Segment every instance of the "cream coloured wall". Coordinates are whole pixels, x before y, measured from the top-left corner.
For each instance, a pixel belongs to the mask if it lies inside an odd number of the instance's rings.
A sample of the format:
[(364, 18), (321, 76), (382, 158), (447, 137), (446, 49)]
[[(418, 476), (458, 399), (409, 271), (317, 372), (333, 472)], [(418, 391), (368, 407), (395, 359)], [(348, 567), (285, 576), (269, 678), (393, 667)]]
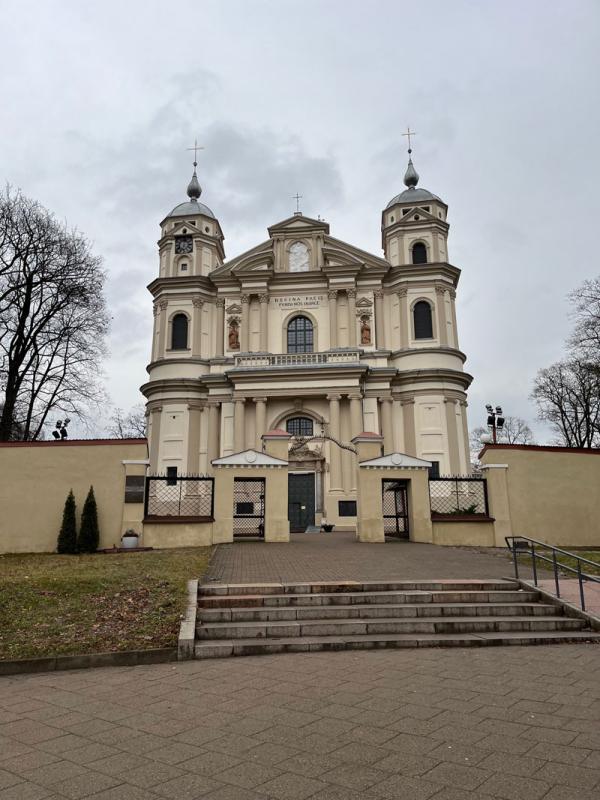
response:
[[(125, 480), (124, 460), (141, 460), (147, 458), (147, 444), (145, 439), (131, 440), (93, 440), (85, 441), (6, 443), (0, 443), (0, 509), (0, 552), (55, 552), (65, 500), (71, 487), (75, 495), (79, 517), (90, 486), (93, 485), (97, 502), (100, 533), (100, 547), (119, 546), (123, 519)], [(138, 511), (138, 504), (130, 504)], [(125, 518), (128, 522), (130, 514), (126, 513)]]
[[(496, 533), (496, 546), (503, 546), (505, 531), (512, 530), (512, 534), (526, 536), (563, 547), (600, 547), (600, 450), (527, 446), (496, 445), (485, 447), (481, 458), (486, 474), (496, 482), (490, 493), (490, 513), (505, 526)], [(505, 469), (492, 469), (493, 464), (507, 465)], [(506, 490), (506, 503), (503, 495)], [(504, 511), (506, 504), (508, 513)]]

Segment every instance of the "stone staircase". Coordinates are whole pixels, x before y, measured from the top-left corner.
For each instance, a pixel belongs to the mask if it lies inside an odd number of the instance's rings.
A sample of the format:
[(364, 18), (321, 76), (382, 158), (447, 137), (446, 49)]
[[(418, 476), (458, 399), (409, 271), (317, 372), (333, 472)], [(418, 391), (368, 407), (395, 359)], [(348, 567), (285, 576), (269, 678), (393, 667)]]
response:
[(451, 580), (447, 581), (416, 581), (237, 584), (200, 584), (196, 631), (195, 658), (204, 658), (288, 652), (396, 647), (471, 646), (560, 643), (565, 642), (600, 641), (600, 634), (591, 632), (583, 619), (564, 616), (559, 606), (542, 603), (537, 592), (524, 590), (510, 580)]

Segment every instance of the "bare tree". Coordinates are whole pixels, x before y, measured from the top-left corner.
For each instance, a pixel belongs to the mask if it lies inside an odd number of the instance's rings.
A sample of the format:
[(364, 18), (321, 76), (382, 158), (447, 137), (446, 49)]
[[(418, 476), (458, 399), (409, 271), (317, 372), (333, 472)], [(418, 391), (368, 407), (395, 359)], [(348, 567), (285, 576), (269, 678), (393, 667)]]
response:
[(525, 420), (519, 417), (513, 416), (506, 416), (501, 435), (501, 441), (504, 443), (513, 444), (530, 445), (535, 443), (533, 432)]
[(146, 425), (145, 408), (141, 403), (131, 407), (130, 412), (126, 413), (121, 409), (117, 407), (111, 417), (108, 429), (109, 434), (115, 438), (146, 438)]
[(570, 294), (570, 299), (574, 306), (575, 329), (570, 340), (571, 347), (585, 358), (598, 366), (600, 362), (600, 276), (594, 279), (587, 280), (576, 290)]
[(538, 407), (539, 418), (550, 423), (558, 437), (558, 442), (565, 446), (588, 448), (600, 446), (600, 372), (596, 366), (580, 359), (574, 358), (567, 361), (559, 362), (539, 371), (535, 380), (532, 396)]
[(69, 229), (38, 203), (7, 187), (0, 199), (0, 386), (2, 409), (0, 415), (0, 440), (40, 438), (48, 416), (52, 412), (84, 418), (92, 406), (102, 398), (102, 391), (97, 383), (108, 325), (103, 293), (104, 276), (100, 259), (92, 254), (89, 242), (79, 233)]

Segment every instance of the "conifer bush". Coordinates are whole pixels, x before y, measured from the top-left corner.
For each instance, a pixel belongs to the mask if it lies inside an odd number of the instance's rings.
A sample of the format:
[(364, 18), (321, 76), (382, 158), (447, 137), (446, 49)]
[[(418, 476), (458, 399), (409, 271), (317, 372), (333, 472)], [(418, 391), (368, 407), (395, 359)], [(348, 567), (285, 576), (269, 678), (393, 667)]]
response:
[(97, 512), (97, 507), (93, 487), (91, 485), (83, 507), (80, 530), (77, 542), (78, 546), (78, 551), (82, 553), (93, 553), (97, 551), (99, 543), (99, 530)]
[(72, 554), (77, 552), (76, 510), (75, 497), (71, 488), (65, 503), (62, 522), (57, 542), (57, 552), (63, 554)]

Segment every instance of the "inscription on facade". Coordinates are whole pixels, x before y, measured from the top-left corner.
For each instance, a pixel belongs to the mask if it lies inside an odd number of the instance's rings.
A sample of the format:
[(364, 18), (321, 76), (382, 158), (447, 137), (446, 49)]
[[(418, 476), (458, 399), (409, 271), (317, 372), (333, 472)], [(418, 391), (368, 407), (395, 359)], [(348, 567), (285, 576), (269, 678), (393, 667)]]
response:
[(325, 295), (307, 295), (305, 296), (296, 296), (272, 297), (271, 299), (275, 306), (282, 309), (305, 308), (313, 308), (321, 306), (325, 301)]

